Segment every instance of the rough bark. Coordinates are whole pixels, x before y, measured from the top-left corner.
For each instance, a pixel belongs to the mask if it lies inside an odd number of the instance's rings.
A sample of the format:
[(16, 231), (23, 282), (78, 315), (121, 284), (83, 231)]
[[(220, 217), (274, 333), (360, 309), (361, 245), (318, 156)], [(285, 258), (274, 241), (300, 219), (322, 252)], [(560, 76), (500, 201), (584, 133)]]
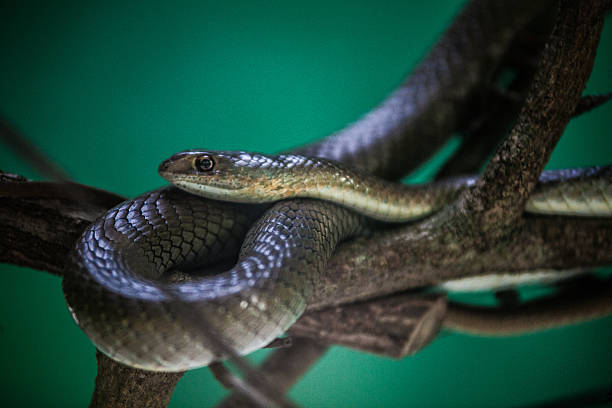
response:
[(459, 199), (455, 211), (466, 212), (473, 222), (478, 223), (478, 232), (487, 233), (492, 230), (497, 234), (505, 232), (521, 215), (525, 204), (552, 152), (574, 112), (592, 69), (603, 23), (604, 2), (563, 2), (554, 29), (528, 96), (517, 122), (507, 138), (490, 162), (474, 187)]
[(436, 337), (446, 312), (446, 300), (444, 295), (400, 294), (370, 301), (349, 304), (306, 313), (289, 329), (289, 334), (313, 339), (321, 343), (341, 345), (384, 356), (398, 359), (416, 353)]
[(153, 373), (129, 367), (110, 359), (98, 351), (96, 355), (98, 366), (98, 375), (96, 379), (96, 384), (89, 408), (160, 408), (167, 407), (175, 387), (185, 372), (173, 373)]
[(450, 235), (429, 236), (418, 230), (382, 233), (371, 238), (352, 241), (342, 246), (330, 260), (325, 281), (318, 289), (314, 300), (310, 307), (316, 309), (437, 283), (451, 279), (493, 273), (517, 273), (539, 269), (564, 269), (578, 267), (594, 267), (607, 265), (612, 262), (612, 219), (583, 219), (559, 217), (531, 217), (527, 216), (518, 220), (514, 232), (488, 247), (460, 247), (461, 240)]

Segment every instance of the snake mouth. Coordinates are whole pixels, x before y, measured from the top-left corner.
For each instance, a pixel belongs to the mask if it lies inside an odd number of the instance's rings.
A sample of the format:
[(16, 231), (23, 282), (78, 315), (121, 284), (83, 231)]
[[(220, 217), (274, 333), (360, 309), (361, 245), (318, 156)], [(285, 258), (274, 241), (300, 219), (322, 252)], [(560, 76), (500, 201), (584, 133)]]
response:
[(213, 185), (200, 183), (181, 178), (177, 178), (170, 182), (180, 189), (193, 194), (211, 199), (225, 201), (240, 203), (254, 203), (254, 201), (247, 195), (241, 193), (241, 189), (239, 187), (227, 186), (225, 185), (221, 187)]

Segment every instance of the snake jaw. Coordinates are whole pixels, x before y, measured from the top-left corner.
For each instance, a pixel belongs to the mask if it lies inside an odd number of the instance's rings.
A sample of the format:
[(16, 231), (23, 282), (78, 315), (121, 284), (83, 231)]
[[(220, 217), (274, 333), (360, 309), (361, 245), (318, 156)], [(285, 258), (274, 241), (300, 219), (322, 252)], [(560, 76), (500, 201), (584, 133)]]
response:
[(174, 185), (183, 190), (193, 194), (217, 200), (241, 203), (258, 203), (271, 202), (275, 200), (259, 199), (243, 192), (241, 188), (238, 187), (232, 188), (228, 186), (218, 187), (213, 185), (203, 184), (196, 181), (191, 181), (187, 179), (178, 179), (173, 181), (168, 179)]

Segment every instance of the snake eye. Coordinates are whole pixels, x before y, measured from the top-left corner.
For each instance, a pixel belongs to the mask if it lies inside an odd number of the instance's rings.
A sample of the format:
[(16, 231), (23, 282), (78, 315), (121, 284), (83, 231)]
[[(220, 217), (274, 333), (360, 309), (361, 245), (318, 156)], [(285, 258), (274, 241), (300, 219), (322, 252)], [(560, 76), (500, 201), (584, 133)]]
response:
[(212, 157), (208, 155), (204, 155), (197, 157), (194, 161), (194, 167), (196, 171), (204, 172), (208, 172), (212, 170), (214, 167), (215, 163)]

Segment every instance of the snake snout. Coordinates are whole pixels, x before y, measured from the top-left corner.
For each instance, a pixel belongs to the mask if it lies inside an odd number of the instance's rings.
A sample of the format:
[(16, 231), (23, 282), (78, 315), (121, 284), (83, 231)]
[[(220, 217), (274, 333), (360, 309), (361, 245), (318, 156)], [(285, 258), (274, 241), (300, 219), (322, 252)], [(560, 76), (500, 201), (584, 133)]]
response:
[(163, 161), (158, 167), (158, 173), (164, 178), (171, 181), (168, 177), (189, 174), (193, 172), (192, 166), (193, 162), (192, 157), (186, 154), (177, 154)]
[(163, 161), (162, 161), (158, 167), (158, 173), (163, 173), (167, 172), (169, 168), (171, 163), (171, 159), (167, 159)]

